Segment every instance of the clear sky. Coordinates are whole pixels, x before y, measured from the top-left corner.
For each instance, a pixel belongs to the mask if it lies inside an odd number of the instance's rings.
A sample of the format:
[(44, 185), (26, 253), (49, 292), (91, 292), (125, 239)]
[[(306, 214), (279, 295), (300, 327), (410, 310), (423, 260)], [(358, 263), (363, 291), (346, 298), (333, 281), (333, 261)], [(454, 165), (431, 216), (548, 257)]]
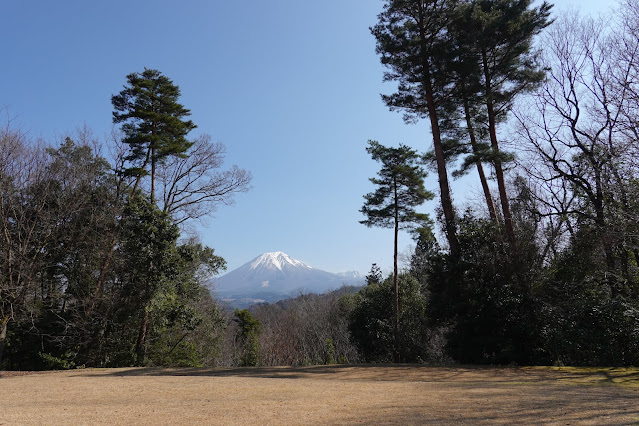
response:
[[(192, 120), (199, 126), (191, 135), (206, 133), (227, 146), (227, 165), (235, 164), (253, 172), (253, 190), (237, 197), (234, 206), (223, 206), (200, 229), (201, 239), (227, 260), (230, 271), (266, 251), (282, 251), (317, 268), (333, 272), (355, 270), (365, 274), (374, 261), (390, 272), (392, 263), (392, 230), (369, 229), (358, 223), (364, 194), (374, 189), (368, 180), (379, 169), (365, 151), (367, 140), (374, 139), (385, 145), (407, 144), (421, 151), (430, 149), (430, 134), (427, 124), (405, 125), (400, 114), (386, 110), (379, 93), (391, 93), (393, 84), (382, 83), (382, 71), (370, 30), (384, 3), (380, 0), (257, 0), (237, 1), (185, 0), (38, 1), (0, 0), (0, 63), (0, 108), (5, 106), (12, 121), (34, 139), (41, 138), (52, 143), (65, 134), (85, 125), (102, 137), (112, 129), (110, 96), (121, 91), (128, 73), (157, 68), (181, 87), (183, 104), (192, 111)], [(453, 195), (459, 208), (479, 192), (474, 176), (453, 183)], [(615, 0), (576, 2), (561, 0), (555, 2), (559, 11), (574, 3), (586, 14), (610, 8)], [(436, 192), (435, 173), (429, 175), (426, 186)], [(399, 247), (405, 251), (412, 240), (403, 234)], [(426, 203), (423, 210), (432, 212), (438, 200)]]

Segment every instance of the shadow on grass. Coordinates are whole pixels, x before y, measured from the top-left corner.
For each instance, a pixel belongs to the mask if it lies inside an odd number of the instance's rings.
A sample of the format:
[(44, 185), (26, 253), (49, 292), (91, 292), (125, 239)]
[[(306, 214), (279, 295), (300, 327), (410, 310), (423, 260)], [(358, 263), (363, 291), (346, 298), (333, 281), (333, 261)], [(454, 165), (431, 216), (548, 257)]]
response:
[(400, 424), (405, 425), (428, 424), (436, 425), (465, 424), (491, 425), (498, 424), (591, 424), (595, 425), (614, 424), (639, 424), (638, 394), (615, 388), (607, 388), (589, 389), (586, 393), (582, 389), (558, 387), (548, 389), (544, 388), (542, 392), (518, 392), (514, 394), (512, 389), (501, 387), (487, 392), (464, 392), (464, 396), (446, 395), (446, 404), (439, 406), (420, 405), (407, 401), (400, 411), (392, 414), (384, 414), (393, 411), (394, 406), (380, 406), (369, 412), (362, 412), (342, 419), (344, 424)]
[[(240, 377), (263, 378), (309, 378), (319, 376), (329, 376), (334, 377), (343, 373), (351, 373), (357, 371), (365, 371), (371, 369), (385, 368), (391, 371), (398, 368), (405, 368), (407, 367), (396, 365), (370, 364), (369, 365), (364, 364), (360, 365), (323, 365), (307, 366), (243, 367), (192, 368), (172, 368), (148, 367), (107, 370), (86, 370), (87, 376), (104, 375), (120, 377), (133, 376), (182, 376), (205, 377)], [(414, 366), (408, 368), (419, 368)]]
[(279, 379), (316, 379), (353, 381), (357, 380), (372, 381), (418, 382), (445, 383), (470, 387), (484, 385), (490, 383), (496, 384), (521, 385), (547, 384), (583, 386), (617, 386), (630, 387), (639, 389), (639, 369), (633, 368), (518, 367), (470, 366), (429, 366), (414, 364), (347, 364), (345, 365), (326, 365), (287, 367), (185, 368), (162, 368), (156, 367), (76, 371), (80, 375), (95, 376), (116, 376), (120, 377), (151, 376), (234, 377), (266, 378)]
[[(364, 364), (360, 365), (337, 365), (298, 367), (221, 368), (207, 369), (194, 368), (180, 369), (142, 368), (107, 371), (107, 375), (125, 377), (159, 376), (218, 377), (351, 381), (355, 390), (366, 382), (389, 382), (392, 387), (403, 382), (412, 392), (410, 398), (377, 400), (367, 410), (347, 410), (340, 415), (340, 424), (466, 424), (639, 424), (639, 370), (612, 368), (565, 368), (465, 366), (444, 366)], [(619, 386), (620, 381), (634, 381), (635, 387)], [(337, 409), (348, 400), (335, 404)]]
[[(176, 390), (185, 384), (196, 386), (188, 377), (215, 377), (277, 379), (305, 379), (297, 383), (284, 385), (283, 381), (259, 382), (260, 389), (272, 389), (278, 395), (274, 404), (273, 396), (258, 394), (256, 402), (267, 409), (280, 410), (281, 395), (291, 404), (303, 404), (307, 411), (301, 411), (313, 418), (313, 409), (323, 414), (328, 406), (331, 414), (329, 422), (341, 424), (532, 424), (639, 424), (639, 369), (606, 368), (451, 366), (443, 366), (366, 364), (362, 365), (335, 365), (300, 367), (219, 368), (137, 368), (76, 370), (65, 372), (65, 376), (96, 378), (90, 385), (100, 387), (98, 378), (187, 377), (164, 385)], [(203, 389), (223, 389), (231, 400), (257, 384), (249, 380), (231, 381), (197, 380)], [(141, 381), (131, 380), (127, 386), (134, 389), (142, 385), (152, 393), (157, 380)], [(340, 389), (338, 401), (330, 397), (336, 389)], [(313, 389), (310, 394), (299, 394), (298, 389)], [(123, 384), (112, 380), (109, 385), (119, 388)], [(333, 385), (343, 381), (350, 382), (346, 387)], [(625, 386), (632, 382), (636, 386)]]

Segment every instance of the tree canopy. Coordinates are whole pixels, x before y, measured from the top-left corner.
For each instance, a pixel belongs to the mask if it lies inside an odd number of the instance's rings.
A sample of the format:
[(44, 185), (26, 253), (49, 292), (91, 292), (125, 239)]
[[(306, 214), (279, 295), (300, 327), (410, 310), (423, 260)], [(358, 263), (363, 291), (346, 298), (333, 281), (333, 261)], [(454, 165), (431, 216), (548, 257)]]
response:
[(125, 136), (124, 142), (131, 148), (125, 159), (131, 163), (124, 171), (128, 174), (137, 178), (136, 187), (142, 176), (151, 174), (151, 185), (150, 194), (153, 201), (155, 197), (155, 189), (156, 167), (170, 156), (184, 156), (193, 143), (185, 138), (196, 126), (192, 121), (186, 119), (191, 112), (178, 102), (180, 95), (180, 88), (159, 71), (145, 68), (141, 73), (132, 73), (127, 76), (127, 84), (119, 94), (112, 96), (113, 112), (113, 123), (121, 123)]

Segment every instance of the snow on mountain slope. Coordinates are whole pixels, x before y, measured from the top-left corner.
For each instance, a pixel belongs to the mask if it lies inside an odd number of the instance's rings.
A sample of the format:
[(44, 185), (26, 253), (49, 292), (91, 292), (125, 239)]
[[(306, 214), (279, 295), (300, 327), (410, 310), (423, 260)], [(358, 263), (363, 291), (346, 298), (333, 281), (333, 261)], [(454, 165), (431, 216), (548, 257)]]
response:
[(240, 299), (271, 302), (297, 295), (300, 291), (305, 292), (321, 293), (338, 288), (344, 285), (361, 284), (362, 279), (351, 276), (344, 276), (316, 269), (281, 252), (273, 252), (263, 254), (232, 271), (213, 280), (211, 285), (213, 293), (225, 300), (232, 302)]
[(276, 269), (282, 270), (285, 268), (301, 268), (312, 269), (311, 267), (300, 261), (293, 259), (283, 252), (272, 252), (263, 254), (250, 262), (250, 269), (253, 270), (264, 268), (271, 270)]

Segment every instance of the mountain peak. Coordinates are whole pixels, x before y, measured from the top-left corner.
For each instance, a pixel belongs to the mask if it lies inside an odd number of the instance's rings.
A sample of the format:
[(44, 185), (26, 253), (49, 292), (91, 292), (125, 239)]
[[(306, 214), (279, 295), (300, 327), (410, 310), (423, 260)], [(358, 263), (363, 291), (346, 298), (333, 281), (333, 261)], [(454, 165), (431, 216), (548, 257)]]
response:
[(260, 268), (265, 268), (271, 270), (278, 270), (282, 271), (285, 268), (290, 267), (312, 269), (311, 267), (302, 262), (292, 258), (286, 254), (280, 251), (272, 252), (262, 254), (250, 262), (250, 270), (254, 270)]
[(236, 307), (245, 307), (251, 304), (267, 301), (271, 302), (287, 298), (303, 292), (320, 293), (335, 289), (344, 284), (361, 284), (362, 279), (339, 275), (316, 269), (279, 251), (263, 254), (222, 276), (215, 278), (212, 283), (215, 294)]

